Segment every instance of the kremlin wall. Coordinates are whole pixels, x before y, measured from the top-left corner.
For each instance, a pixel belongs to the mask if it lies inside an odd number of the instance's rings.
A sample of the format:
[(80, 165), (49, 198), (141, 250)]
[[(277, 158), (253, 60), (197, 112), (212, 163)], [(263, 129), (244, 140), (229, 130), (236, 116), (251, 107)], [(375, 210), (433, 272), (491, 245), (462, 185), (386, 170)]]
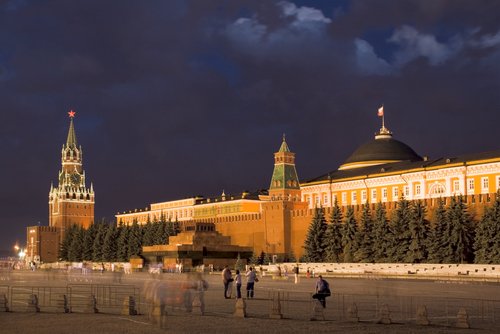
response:
[(218, 232), (231, 238), (231, 244), (252, 248), (255, 255), (264, 252), (285, 259), (292, 255), (298, 259), (303, 253), (304, 241), (316, 207), (324, 207), (327, 220), (336, 200), (344, 212), (348, 206), (353, 206), (356, 215), (360, 214), (366, 202), (373, 210), (379, 201), (386, 207), (388, 220), (401, 195), (410, 200), (423, 200), (430, 219), (439, 198), (443, 198), (446, 204), (448, 197), (461, 194), (466, 200), (470, 214), (474, 217), (481, 217), (485, 205), (489, 205), (500, 186), (500, 151), (434, 159), (420, 156), (407, 145), (393, 138), (393, 134), (382, 123), (382, 127), (372, 140), (361, 146), (338, 168), (310, 180), (300, 181), (295, 168), (295, 155), (290, 149), (284, 137), (279, 149), (274, 155), (274, 167), (268, 192), (244, 193), (207, 198), (199, 197), (152, 204), (146, 209), (123, 212), (116, 215), (116, 223), (132, 224), (135, 220), (140, 224), (157, 220), (161, 217), (183, 223), (193, 222), (214, 223)]
[[(386, 128), (382, 118), (382, 127), (373, 139), (356, 149), (340, 167), (309, 180), (300, 180), (295, 167), (295, 154), (290, 149), (284, 137), (278, 150), (274, 155), (274, 168), (271, 176), (269, 189), (256, 192), (247, 192), (209, 197), (195, 197), (155, 203), (144, 209), (136, 209), (116, 214), (116, 223), (130, 225), (137, 221), (140, 225), (162, 219), (180, 222), (181, 231), (201, 228), (200, 232), (206, 232), (223, 241), (224, 245), (212, 245), (215, 253), (225, 249), (233, 252), (276, 255), (281, 261), (292, 257), (299, 258), (303, 255), (304, 241), (316, 207), (323, 207), (328, 220), (335, 200), (344, 212), (348, 206), (352, 206), (356, 215), (360, 215), (364, 205), (369, 204), (374, 211), (376, 203), (381, 203), (385, 206), (388, 220), (401, 195), (410, 200), (422, 200), (427, 209), (427, 217), (430, 221), (438, 199), (443, 198), (445, 202), (452, 196), (461, 195), (466, 199), (469, 213), (477, 220), (483, 213), (484, 207), (490, 204), (500, 186), (500, 151), (489, 152), (435, 159), (420, 156), (409, 146), (393, 138), (393, 134)], [(77, 143), (73, 120), (75, 112), (69, 111), (70, 123), (67, 139), (61, 150), (61, 166), (56, 187), (51, 184), (49, 194), (49, 226), (27, 226), (27, 256), (30, 261), (54, 262), (58, 260), (59, 247), (67, 228), (74, 224), (87, 228), (94, 223), (95, 192), (92, 183), (86, 187), (86, 175), (83, 169), (83, 150)], [(161, 252), (175, 252), (169, 254), (179, 254), (180, 249), (155, 249), (151, 256), (159, 257)], [(205, 245), (192, 245), (200, 248), (202, 253), (209, 251)], [(213, 225), (215, 230), (203, 231)]]

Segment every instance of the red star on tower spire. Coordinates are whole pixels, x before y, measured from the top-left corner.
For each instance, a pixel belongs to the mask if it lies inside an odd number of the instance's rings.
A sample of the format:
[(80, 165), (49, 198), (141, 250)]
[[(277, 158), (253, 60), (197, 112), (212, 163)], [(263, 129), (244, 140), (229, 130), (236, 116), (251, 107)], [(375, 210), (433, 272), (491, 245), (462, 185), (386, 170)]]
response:
[(68, 114), (70, 118), (74, 118), (76, 113), (75, 111), (71, 110), (68, 112)]

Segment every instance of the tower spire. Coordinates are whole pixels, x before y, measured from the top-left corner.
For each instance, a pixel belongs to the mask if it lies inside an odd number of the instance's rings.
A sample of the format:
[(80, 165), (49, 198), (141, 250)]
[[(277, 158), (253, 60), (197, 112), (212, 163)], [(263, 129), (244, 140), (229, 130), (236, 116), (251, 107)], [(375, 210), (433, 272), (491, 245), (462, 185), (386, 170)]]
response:
[(75, 132), (74, 128), (73, 119), (75, 116), (76, 112), (72, 110), (71, 109), (68, 113), (68, 114), (70, 118), (70, 125), (67, 138), (66, 146), (69, 147), (77, 147), (77, 141)]

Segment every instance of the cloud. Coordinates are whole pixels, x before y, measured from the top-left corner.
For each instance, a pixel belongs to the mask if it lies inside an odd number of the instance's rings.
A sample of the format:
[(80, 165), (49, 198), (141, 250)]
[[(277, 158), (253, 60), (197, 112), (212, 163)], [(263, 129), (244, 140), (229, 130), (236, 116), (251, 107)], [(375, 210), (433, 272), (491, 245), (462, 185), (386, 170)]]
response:
[(478, 40), (472, 40), (470, 44), (476, 47), (482, 48), (486, 48), (495, 47), (499, 45), (500, 45), (500, 31), (493, 35), (491, 34), (484, 35)]
[(291, 16), (296, 18), (296, 22), (293, 23), (297, 25), (297, 22), (312, 22), (331, 23), (331, 19), (325, 17), (321, 10), (315, 8), (309, 7), (297, 7), (294, 3), (283, 1), (277, 4), (282, 8), (283, 16)]
[(405, 25), (395, 30), (395, 31), (388, 41), (401, 47), (394, 55), (394, 59), (395, 65), (402, 66), (420, 57), (424, 57), (427, 58), (429, 63), (434, 66), (442, 64), (457, 53), (462, 47), (462, 43), (460, 38), (455, 38), (446, 43), (442, 43), (438, 42), (435, 36), (430, 34), (425, 34), (418, 32), (415, 28)]
[(310, 7), (298, 7), (294, 4), (289, 2), (284, 1), (277, 4), (280, 14), (281, 21), (272, 29), (261, 21), (257, 16), (249, 18), (241, 17), (226, 26), (225, 33), (231, 43), (244, 52), (260, 56), (267, 56), (285, 53), (291, 48), (302, 48), (306, 45), (323, 38), (325, 35), (326, 27), (331, 23), (331, 19), (325, 17), (321, 10)]
[(354, 44), (355, 44), (356, 62), (360, 73), (367, 75), (386, 75), (392, 73), (393, 69), (390, 64), (383, 59), (378, 57), (375, 53), (373, 46), (366, 41), (362, 39), (355, 39)]

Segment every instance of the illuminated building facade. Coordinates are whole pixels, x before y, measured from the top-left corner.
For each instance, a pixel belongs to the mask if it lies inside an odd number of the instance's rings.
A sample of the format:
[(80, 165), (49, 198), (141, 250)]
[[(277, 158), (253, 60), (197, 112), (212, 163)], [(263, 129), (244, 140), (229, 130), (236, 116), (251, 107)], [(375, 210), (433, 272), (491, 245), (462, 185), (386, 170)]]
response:
[(73, 121), (75, 114), (74, 110), (69, 112), (70, 122), (66, 143), (62, 145), (61, 156), (62, 167), (58, 175), (58, 183), (57, 187), (51, 185), (49, 193), (49, 226), (32, 226), (27, 228), (28, 233), (27, 246), (27, 256), (31, 256), (33, 261), (36, 259), (43, 262), (51, 262), (58, 259), (58, 255), (59, 245), (63, 238), (67, 229), (72, 225), (76, 225), (88, 228), (94, 221), (94, 213), (95, 195), (92, 183), (88, 189), (86, 186), (86, 175), (83, 169), (83, 152), (82, 147), (78, 145)]
[(278, 152), (274, 154), (274, 168), (268, 193), (223, 195), (213, 198), (192, 198), (190, 205), (175, 204), (186, 200), (158, 203), (138, 212), (118, 213), (116, 219), (130, 225), (135, 219), (140, 225), (162, 213), (161, 207), (185, 211), (182, 217), (178, 215), (178, 221), (214, 223), (217, 231), (223, 235), (230, 236), (232, 244), (253, 248), (255, 255), (264, 252), (284, 258), (292, 256), (299, 258), (303, 253), (304, 241), (316, 207), (323, 207), (328, 218), (335, 200), (343, 210), (352, 205), (356, 215), (360, 214), (364, 205), (369, 204), (373, 210), (378, 202), (383, 203), (388, 213), (388, 219), (401, 195), (410, 200), (422, 200), (427, 209), (428, 215), (432, 214), (439, 198), (446, 199), (455, 195), (462, 195), (466, 199), (471, 216), (480, 219), (485, 205), (489, 205), (500, 186), (500, 151), (481, 153), (448, 158), (430, 159), (419, 155), (407, 145), (393, 138), (393, 134), (383, 125), (373, 140), (359, 147), (339, 168), (307, 181), (300, 182), (295, 167), (295, 154), (291, 152), (284, 137)]

